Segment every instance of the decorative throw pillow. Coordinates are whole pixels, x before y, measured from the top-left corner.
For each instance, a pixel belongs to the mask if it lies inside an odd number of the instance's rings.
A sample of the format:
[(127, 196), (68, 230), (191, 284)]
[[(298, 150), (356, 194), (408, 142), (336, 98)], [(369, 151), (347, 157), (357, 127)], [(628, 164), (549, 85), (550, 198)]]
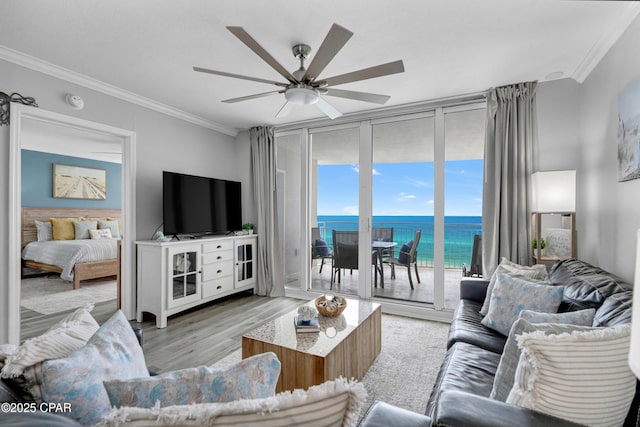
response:
[(112, 406), (119, 407), (126, 406), (131, 407), (150, 408), (159, 403), (160, 407), (200, 403), (228, 402), (234, 400), (263, 398), (273, 396), (280, 372), (281, 364), (274, 353), (270, 352), (256, 355), (241, 361), (225, 369), (217, 369), (204, 366), (171, 372), (156, 376), (137, 378), (129, 380), (114, 380), (103, 382)]
[(100, 239), (111, 238), (113, 237), (109, 228), (104, 229), (90, 230), (89, 229), (90, 238), (95, 240), (96, 239)]
[(74, 240), (75, 236), (74, 219), (72, 218), (51, 218), (50, 220), (52, 227), (52, 240)]
[(609, 328), (596, 328), (589, 331), (575, 331), (568, 333), (547, 335), (544, 331), (525, 333), (516, 339), (522, 352), (516, 373), (514, 386), (506, 402), (590, 426), (622, 426), (626, 417), (635, 393), (636, 379), (628, 366), (628, 354), (630, 342), (630, 323)]
[(120, 238), (119, 224), (118, 221), (114, 220), (99, 220), (98, 223), (98, 229), (109, 229), (113, 238)]
[(543, 264), (538, 264), (531, 266), (523, 266), (510, 261), (503, 257), (500, 263), (491, 278), (487, 290), (485, 299), (480, 312), (484, 317), (488, 312), (490, 299), (498, 272), (507, 273), (513, 275), (517, 275), (537, 280), (544, 280), (547, 274), (546, 266)]
[(482, 324), (507, 336), (513, 324), (519, 316), (522, 310), (531, 310), (545, 312), (556, 312), (562, 299), (564, 287), (548, 285), (532, 279), (513, 276), (498, 272), (494, 287), (491, 295), (488, 314), (481, 320)]
[(413, 241), (410, 241), (410, 242), (403, 244), (401, 248), (399, 253), (398, 258), (399, 263), (404, 264), (406, 264), (410, 262), (409, 258), (409, 254), (413, 245)]
[(44, 362), (42, 368), (43, 379), (42, 392), (42, 400), (48, 403), (71, 404), (71, 411), (63, 415), (74, 419), (84, 425), (96, 423), (111, 410), (109, 398), (102, 382), (117, 379), (126, 379), (140, 377), (149, 375), (140, 345), (129, 323), (121, 311), (117, 311), (112, 317), (103, 324), (86, 345), (75, 351), (67, 357)]
[(143, 408), (123, 407), (112, 411), (104, 421), (107, 426), (119, 426), (125, 424), (129, 426), (166, 426), (170, 425), (193, 426), (214, 426), (249, 425), (315, 427), (319, 425), (336, 426), (356, 425), (358, 415), (367, 395), (364, 385), (353, 380), (349, 381), (339, 378), (333, 381), (328, 381), (320, 385), (310, 387), (307, 391), (300, 389), (286, 391), (265, 399), (239, 400), (226, 403), (211, 403), (165, 407)]
[(315, 247), (317, 255), (320, 256), (328, 256), (330, 252), (328, 243), (325, 240), (321, 239), (316, 239), (315, 243)]
[(92, 303), (76, 310), (62, 319), (43, 334), (27, 340), (12, 354), (7, 357), (0, 376), (4, 378), (12, 378), (21, 375), (25, 369), (45, 360), (65, 357), (84, 345), (99, 328), (98, 324), (89, 312), (94, 308)]
[(44, 221), (34, 220), (37, 234), (37, 241), (41, 242), (44, 241), (48, 241), (52, 240), (52, 226), (50, 221)]
[(535, 330), (543, 330), (549, 333), (558, 333), (559, 329), (566, 331), (572, 331), (576, 327), (590, 327), (594, 317), (595, 309), (588, 309), (573, 312), (561, 313), (543, 313), (526, 310), (521, 311), (519, 319), (513, 325), (509, 333), (495, 376), (490, 398), (505, 402), (513, 386), (515, 373), (520, 357), (520, 350), (516, 342), (516, 337), (525, 332), (531, 332)]
[(84, 239), (90, 239), (90, 230), (96, 230), (98, 226), (98, 222), (93, 220), (75, 220), (73, 221), (75, 233), (75, 240)]

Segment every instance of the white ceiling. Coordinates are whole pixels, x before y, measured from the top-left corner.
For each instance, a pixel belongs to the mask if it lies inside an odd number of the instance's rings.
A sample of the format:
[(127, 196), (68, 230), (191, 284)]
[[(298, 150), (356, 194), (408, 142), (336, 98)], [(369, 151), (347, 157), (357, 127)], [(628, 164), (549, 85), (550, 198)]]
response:
[[(311, 45), (313, 55), (334, 21), (355, 34), (319, 77), (329, 77), (402, 58), (406, 72), (335, 87), (391, 95), (387, 107), (485, 91), (490, 87), (530, 80), (545, 81), (550, 73), (561, 72), (564, 78), (573, 78), (581, 82), (640, 11), (638, 2), (614, 1), (506, 0), (326, 0), (318, 3), (277, 0), (189, 1), (167, 0), (1, 0), (0, 5), (0, 58), (36, 68), (129, 100), (141, 96), (141, 103), (231, 134), (255, 125), (280, 124), (324, 117), (314, 106), (301, 106), (281, 120), (274, 117), (284, 102), (283, 94), (229, 105), (220, 100), (274, 90), (271, 85), (193, 72), (193, 65), (277, 81), (283, 79), (224, 27), (241, 26), (287, 69), (294, 71), (299, 65), (291, 53), (291, 46), (300, 42)], [(376, 104), (326, 97), (330, 103), (345, 114), (377, 108)], [(0, 87), (2, 91), (12, 93), (12, 88)]]

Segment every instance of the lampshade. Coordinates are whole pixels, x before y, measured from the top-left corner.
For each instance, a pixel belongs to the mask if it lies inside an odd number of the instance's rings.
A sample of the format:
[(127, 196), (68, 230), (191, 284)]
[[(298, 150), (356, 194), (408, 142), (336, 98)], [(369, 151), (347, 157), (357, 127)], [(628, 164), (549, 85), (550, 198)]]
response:
[(286, 90), (285, 97), (289, 102), (297, 104), (314, 104), (318, 102), (318, 94), (315, 90), (307, 88), (298, 88), (294, 87)]
[(576, 170), (562, 170), (560, 171), (551, 171), (535, 172), (532, 176), (533, 198), (532, 212), (575, 212), (576, 186)]
[(637, 233), (636, 259), (632, 309), (632, 318), (631, 339), (629, 355), (629, 366), (636, 376), (640, 379), (640, 229)]

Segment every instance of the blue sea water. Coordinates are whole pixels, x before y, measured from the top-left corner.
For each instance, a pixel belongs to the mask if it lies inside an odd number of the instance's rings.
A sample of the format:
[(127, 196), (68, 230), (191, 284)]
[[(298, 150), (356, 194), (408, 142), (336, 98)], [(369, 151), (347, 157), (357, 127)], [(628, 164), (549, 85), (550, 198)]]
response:
[[(434, 249), (434, 216), (373, 216), (373, 228), (384, 227), (382, 228), (394, 227), (394, 241), (398, 242), (398, 248), (408, 242), (414, 240), (415, 230), (423, 230), (417, 252), (419, 265), (433, 267)], [(463, 263), (470, 264), (474, 235), (482, 233), (482, 216), (444, 216), (444, 258), (445, 268), (461, 268)], [(353, 231), (357, 230), (358, 216), (318, 215), (317, 219), (322, 235), (328, 243), (332, 246), (332, 230), (338, 230)]]

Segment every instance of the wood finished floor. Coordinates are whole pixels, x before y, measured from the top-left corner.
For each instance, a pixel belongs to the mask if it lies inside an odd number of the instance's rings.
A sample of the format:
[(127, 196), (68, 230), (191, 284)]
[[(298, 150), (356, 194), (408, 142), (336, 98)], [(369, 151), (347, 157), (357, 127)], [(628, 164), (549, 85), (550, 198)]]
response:
[[(275, 298), (260, 297), (247, 292), (231, 296), (169, 318), (167, 328), (159, 329), (155, 327), (155, 319), (151, 315), (139, 324), (134, 320), (130, 324), (143, 330), (143, 347), (147, 366), (153, 371), (159, 373), (190, 367), (212, 364), (240, 348), (242, 335), (257, 327), (265, 322), (278, 317), (294, 309), (301, 304), (302, 300), (287, 297)], [(42, 315), (29, 310), (22, 309), (22, 340), (44, 333), (54, 323), (70, 312)], [(116, 311), (116, 300), (97, 304), (91, 314), (101, 325)]]

